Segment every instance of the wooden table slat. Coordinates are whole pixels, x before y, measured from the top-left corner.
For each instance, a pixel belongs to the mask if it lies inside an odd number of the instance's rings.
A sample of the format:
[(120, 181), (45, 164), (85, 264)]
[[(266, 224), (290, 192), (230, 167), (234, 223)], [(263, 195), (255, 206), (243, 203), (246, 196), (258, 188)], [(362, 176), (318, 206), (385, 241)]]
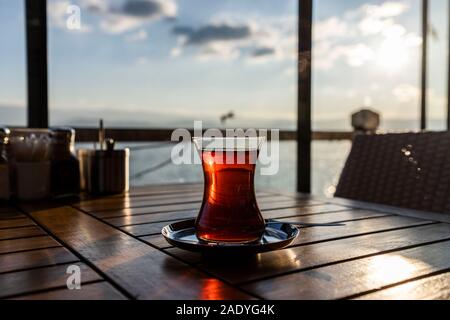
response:
[(353, 237), (372, 233), (424, 225), (432, 223), (431, 221), (422, 220), (413, 218), (409, 218), (397, 216), (388, 216), (374, 219), (350, 221), (346, 222), (344, 226), (339, 227), (317, 228), (308, 228), (302, 229), (302, 232), (298, 238), (294, 241), (293, 245), (304, 245), (309, 243), (320, 242), (349, 237)]
[(26, 217), (17, 219), (0, 220), (0, 229), (14, 228), (21, 227), (30, 226), (35, 225), (33, 221), (30, 219)]
[(198, 211), (201, 205), (200, 203), (190, 203), (188, 204), (178, 204), (149, 207), (135, 208), (125, 209), (113, 211), (97, 212), (93, 212), (92, 215), (98, 218), (104, 219), (113, 218), (117, 218), (117, 219), (135, 216), (151, 214), (163, 213), (167, 213), (171, 214), (175, 212)]
[(268, 299), (333, 299), (348, 298), (374, 290), (381, 289), (388, 286), (417, 278), (441, 270), (450, 269), (450, 241), (422, 246), (415, 248), (342, 263), (287, 275), (249, 284), (243, 287)]
[[(44, 290), (60, 288), (66, 288), (66, 283), (68, 275), (66, 272), (68, 265), (59, 265), (50, 267), (35, 269), (4, 274), (0, 274), (0, 298), (5, 298), (17, 295), (21, 295), (41, 290)], [(98, 274), (84, 264), (79, 262), (73, 264), (79, 266), (81, 270), (81, 278), (82, 284), (88, 282), (94, 281), (103, 279)]]
[(79, 261), (79, 259), (62, 246), (57, 248), (52, 248), (35, 250), (31, 251), (7, 254), (0, 255), (0, 273), (4, 273), (9, 272), (46, 266), (51, 266), (57, 264), (62, 264)]
[(282, 211), (277, 211), (273, 215), (271, 211), (267, 212), (263, 212), (264, 219), (275, 219), (278, 221), (304, 223), (328, 223), (341, 222), (352, 221), (375, 218), (379, 218), (388, 216), (390, 214), (386, 214), (365, 210), (355, 210), (351, 210), (331, 212), (326, 211), (322, 213), (301, 214), (295, 216), (291, 216), (291, 214), (296, 212)]
[(46, 234), (41, 230), (41, 229), (36, 226), (31, 226), (29, 227), (25, 227), (9, 229), (0, 229), (0, 240), (4, 240), (20, 238), (37, 236), (44, 235)]
[(154, 223), (136, 225), (133, 225), (121, 227), (120, 229), (137, 237), (148, 236), (156, 235), (160, 235), (161, 233), (162, 228), (169, 224), (168, 222), (158, 222)]
[(133, 195), (142, 193), (151, 194), (162, 192), (174, 192), (179, 193), (183, 191), (190, 190), (203, 190), (203, 182), (195, 182), (193, 183), (188, 183), (166, 184), (161, 184), (157, 185), (157, 184), (142, 186), (134, 186), (130, 188), (128, 194)]
[[(135, 197), (113, 198), (105, 198), (89, 200), (84, 200), (74, 206), (88, 212), (116, 211), (121, 209), (134, 208), (158, 206), (177, 204), (186, 204), (196, 202), (201, 202), (203, 198), (203, 191), (191, 191), (189, 192), (183, 192), (183, 198), (178, 194), (172, 194), (148, 197)], [(267, 201), (277, 202), (293, 200), (292, 197), (279, 195), (263, 194), (256, 195), (258, 199), (263, 202), (269, 202)], [(317, 203), (321, 202), (315, 201)]]
[(116, 227), (120, 227), (139, 224), (143, 224), (155, 222), (173, 221), (177, 220), (194, 218), (198, 213), (198, 209), (193, 210), (183, 211), (179, 211), (168, 213), (155, 213), (143, 215), (128, 216), (116, 218), (110, 218), (104, 219), (104, 221)]
[(164, 249), (173, 247), (165, 240), (165, 238), (161, 235), (155, 235), (151, 236), (146, 236), (139, 238), (142, 240), (153, 245), (154, 246), (160, 249)]
[(276, 210), (276, 211), (285, 209), (296, 208), (296, 206), (300, 210), (304, 212), (308, 212), (308, 211), (312, 213), (317, 212), (331, 212), (336, 211), (347, 210), (350, 208), (348, 207), (330, 204), (326, 204), (320, 203), (310, 200), (296, 199), (297, 200), (292, 200), (276, 203), (278, 202), (259, 203), (259, 208), (263, 211), (269, 211)]
[(5, 220), (17, 219), (26, 218), (26, 215), (20, 212), (16, 211), (11, 211), (13, 212), (0, 212), (0, 221)]
[(0, 241), (0, 254), (11, 253), (20, 251), (24, 251), (36, 249), (39, 249), (62, 246), (49, 236), (38, 236), (38, 237), (18, 239), (8, 240), (4, 240)]
[(76, 205), (76, 207), (88, 212), (98, 212), (107, 214), (107, 212), (112, 211), (112, 213), (125, 209), (141, 208), (152, 207), (156, 207), (175, 204), (180, 204), (199, 203), (202, 199), (202, 195), (197, 194), (193, 195), (186, 194), (182, 197), (160, 199), (138, 198), (139, 199), (133, 198), (127, 199), (126, 201), (107, 203), (102, 203), (99, 201), (95, 202), (92, 204), (84, 204)]
[(53, 290), (40, 293), (33, 294), (20, 296), (13, 299), (14, 300), (127, 300), (127, 298), (110, 284), (103, 281), (104, 282), (89, 283), (91, 284), (81, 285), (81, 289), (77, 290), (69, 290), (66, 288), (57, 290)]
[[(134, 197), (131, 195), (124, 195), (123, 197), (111, 196), (102, 197), (96, 198), (91, 198), (83, 199), (78, 203), (74, 205), (85, 210), (94, 210), (98, 207), (102, 207), (107, 204), (120, 204), (118, 205), (133, 203), (138, 203), (144, 201), (156, 201), (170, 199), (174, 200), (179, 199), (179, 194), (162, 194), (160, 195), (145, 196), (139, 197)], [(191, 191), (183, 192), (183, 194), (189, 197), (195, 196), (196, 197), (200, 197), (203, 195), (203, 191), (193, 190)]]
[(0, 201), (0, 217), (4, 214), (12, 213), (16, 213), (17, 211), (18, 210), (14, 208), (9, 205), (5, 203), (7, 202)]
[(418, 280), (409, 282), (383, 290), (377, 291), (373, 293), (361, 296), (356, 299), (361, 300), (450, 300), (450, 272), (444, 273)]
[(179, 194), (185, 192), (189, 192), (194, 191), (203, 192), (203, 183), (196, 183), (194, 184), (182, 184), (181, 186), (177, 184), (158, 186), (153, 185), (147, 186), (131, 186), (129, 192), (124, 192), (126, 193), (105, 196), (97, 197), (93, 197), (86, 194), (81, 194), (80, 197), (81, 201), (79, 202), (101, 199), (121, 199), (139, 197), (157, 197), (161, 195), (174, 195)]

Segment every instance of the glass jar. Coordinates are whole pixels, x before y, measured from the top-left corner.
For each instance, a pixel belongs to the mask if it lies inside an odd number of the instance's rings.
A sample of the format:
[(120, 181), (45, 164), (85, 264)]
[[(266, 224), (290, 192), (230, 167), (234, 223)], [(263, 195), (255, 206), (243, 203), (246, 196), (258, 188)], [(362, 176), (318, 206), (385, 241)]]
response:
[(75, 131), (71, 128), (55, 128), (50, 130), (51, 144), (51, 192), (53, 197), (59, 197), (78, 196), (80, 189), (80, 179), (79, 162), (75, 154)]

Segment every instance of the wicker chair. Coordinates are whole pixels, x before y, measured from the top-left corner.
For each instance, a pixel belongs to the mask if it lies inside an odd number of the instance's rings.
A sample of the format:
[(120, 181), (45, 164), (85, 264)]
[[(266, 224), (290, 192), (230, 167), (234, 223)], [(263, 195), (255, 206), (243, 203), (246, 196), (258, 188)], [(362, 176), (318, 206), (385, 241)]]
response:
[(450, 213), (450, 132), (429, 132), (423, 133), (388, 134), (380, 135), (357, 135), (354, 140), (353, 146), (342, 173), (334, 196), (345, 198), (419, 210), (444, 213)]

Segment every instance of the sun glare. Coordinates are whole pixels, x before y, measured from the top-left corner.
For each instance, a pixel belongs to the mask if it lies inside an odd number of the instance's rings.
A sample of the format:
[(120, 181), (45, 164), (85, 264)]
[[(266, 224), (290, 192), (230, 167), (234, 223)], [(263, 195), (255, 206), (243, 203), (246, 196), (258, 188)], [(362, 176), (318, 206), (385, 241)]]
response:
[(404, 42), (401, 38), (388, 38), (382, 42), (378, 52), (378, 64), (382, 67), (388, 72), (395, 72), (403, 68), (406, 64), (408, 60), (409, 56), (409, 51), (407, 47)]
[(370, 269), (374, 271), (370, 273), (369, 277), (371, 281), (375, 281), (381, 283), (385, 283), (401, 281), (411, 277), (418, 268), (417, 264), (414, 260), (410, 260), (401, 256), (395, 255), (390, 255), (388, 256), (378, 256), (372, 259)]

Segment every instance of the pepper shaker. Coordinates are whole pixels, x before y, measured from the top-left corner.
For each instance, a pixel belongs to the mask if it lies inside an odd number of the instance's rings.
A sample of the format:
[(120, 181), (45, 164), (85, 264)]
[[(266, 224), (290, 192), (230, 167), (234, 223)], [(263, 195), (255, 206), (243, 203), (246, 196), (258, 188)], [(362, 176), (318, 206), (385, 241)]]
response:
[(51, 192), (54, 197), (60, 197), (75, 196), (79, 194), (80, 184), (79, 162), (75, 154), (75, 130), (71, 128), (55, 128), (50, 130), (51, 144)]

